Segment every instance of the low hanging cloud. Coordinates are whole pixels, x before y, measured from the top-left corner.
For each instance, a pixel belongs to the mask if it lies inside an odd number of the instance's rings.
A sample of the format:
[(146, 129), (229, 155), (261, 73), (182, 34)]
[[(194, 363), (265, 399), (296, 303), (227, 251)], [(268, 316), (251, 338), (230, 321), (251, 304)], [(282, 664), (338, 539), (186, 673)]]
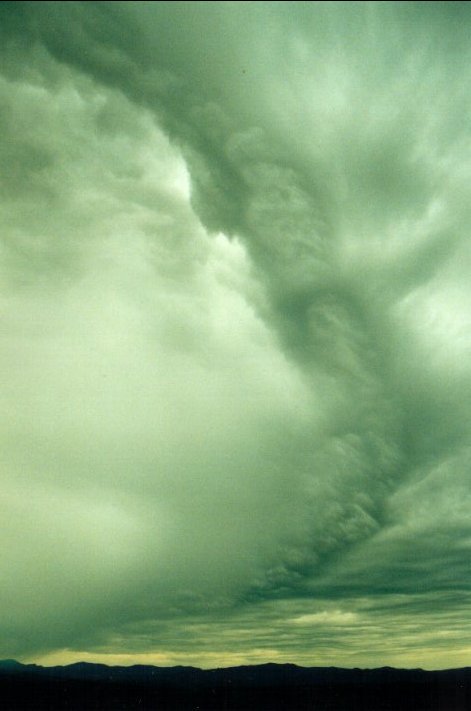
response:
[[(4, 655), (52, 660), (98, 655), (211, 665), (272, 659), (308, 663), (376, 664), (381, 649), (385, 662), (433, 665), (464, 658), (466, 645), (456, 628), (466, 609), (469, 490), (469, 210), (468, 98), (463, 79), (470, 57), (461, 4), (325, 3), (3, 3), (1, 157), (3, 293), (2, 370), (4, 374), (2, 522), (4, 542), (1, 633)], [(442, 619), (450, 644), (437, 637)], [(411, 616), (419, 620), (411, 638)]]

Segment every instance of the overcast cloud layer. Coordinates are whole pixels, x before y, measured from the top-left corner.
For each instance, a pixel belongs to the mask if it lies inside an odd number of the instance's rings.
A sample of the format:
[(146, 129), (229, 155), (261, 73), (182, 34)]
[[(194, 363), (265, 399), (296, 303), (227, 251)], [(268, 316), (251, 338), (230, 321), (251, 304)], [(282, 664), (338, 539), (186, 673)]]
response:
[(275, 661), (352, 666), (449, 666), (470, 664), (471, 440), (470, 215), (470, 9), (466, 3), (156, 2), (2, 2), (0, 9), (0, 193), (2, 441), (0, 655), (50, 663), (81, 659), (209, 666)]

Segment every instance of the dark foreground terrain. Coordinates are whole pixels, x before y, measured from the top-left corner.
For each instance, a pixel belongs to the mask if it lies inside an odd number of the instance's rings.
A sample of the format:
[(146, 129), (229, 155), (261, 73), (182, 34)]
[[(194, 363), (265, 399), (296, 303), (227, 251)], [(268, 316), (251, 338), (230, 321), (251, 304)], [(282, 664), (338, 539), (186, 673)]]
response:
[(33, 709), (63, 709), (78, 711), (105, 710), (252, 711), (384, 711), (471, 711), (471, 668), (443, 671), (403, 670), (384, 668), (370, 670), (327, 668), (309, 668), (272, 664), (212, 670), (202, 670), (190, 667), (163, 668), (148, 666), (118, 667), (81, 663), (60, 667), (45, 668), (34, 665), (23, 665), (11, 660), (0, 662), (0, 710)]

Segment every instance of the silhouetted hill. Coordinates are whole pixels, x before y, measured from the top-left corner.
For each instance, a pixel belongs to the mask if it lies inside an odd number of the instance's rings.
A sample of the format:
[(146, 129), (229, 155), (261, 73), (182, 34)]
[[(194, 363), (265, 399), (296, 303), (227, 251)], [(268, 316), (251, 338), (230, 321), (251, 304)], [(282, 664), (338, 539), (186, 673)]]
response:
[(343, 669), (332, 667), (305, 668), (290, 664), (268, 664), (208, 670), (202, 670), (192, 667), (158, 667), (138, 665), (127, 667), (110, 667), (100, 664), (78, 663), (66, 666), (42, 667), (32, 664), (24, 665), (12, 660), (0, 661), (0, 710), (29, 709), (100, 711), (279, 711), (451, 711), (471, 711), (471, 668), (430, 671), (418, 669), (396, 669), (388, 667), (376, 669)]

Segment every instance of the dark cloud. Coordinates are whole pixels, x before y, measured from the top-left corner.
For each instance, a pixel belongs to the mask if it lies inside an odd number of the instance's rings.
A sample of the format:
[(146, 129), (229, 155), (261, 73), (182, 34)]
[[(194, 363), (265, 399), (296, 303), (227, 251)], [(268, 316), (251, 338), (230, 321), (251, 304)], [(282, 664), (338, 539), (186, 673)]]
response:
[[(469, 399), (468, 181), (466, 74), (470, 55), (461, 4), (385, 3), (40, 3), (3, 3), (1, 188), (5, 290), (3, 369), (5, 373), (5, 534), (10, 543), (4, 565), (11, 571), (3, 605), (5, 654), (138, 654), (207, 664), (268, 658), (317, 663), (383, 663), (440, 665), (463, 657), (465, 645), (457, 630), (467, 588)], [(438, 627), (452, 617), (447, 638)]]

